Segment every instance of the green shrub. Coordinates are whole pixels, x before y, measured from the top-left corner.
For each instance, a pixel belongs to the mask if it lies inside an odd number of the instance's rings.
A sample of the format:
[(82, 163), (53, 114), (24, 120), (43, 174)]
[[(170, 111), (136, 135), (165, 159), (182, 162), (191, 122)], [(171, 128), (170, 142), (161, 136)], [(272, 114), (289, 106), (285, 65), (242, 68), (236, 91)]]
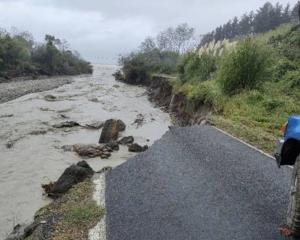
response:
[(252, 39), (249, 38), (239, 43), (236, 49), (230, 53), (226, 54), (223, 58), (220, 64), (217, 75), (218, 82), (220, 83), (222, 89), (226, 94), (231, 95), (238, 93), (242, 90), (248, 90), (257, 88), (261, 82), (268, 78), (269, 70), (268, 72), (270, 61), (270, 54), (264, 46), (257, 43)]
[(249, 104), (257, 104), (259, 102), (263, 101), (264, 97), (262, 93), (256, 90), (253, 90), (249, 92), (247, 98), (246, 102)]
[(270, 39), (269, 43), (275, 48), (276, 48), (280, 55), (285, 57), (290, 60), (293, 61), (299, 62), (300, 56), (300, 27), (298, 24), (298, 26), (291, 28), (290, 31), (286, 32), (286, 33)]
[(122, 67), (121, 70), (114, 74), (115, 78), (122, 81), (126, 82), (130, 84), (146, 84), (150, 79), (151, 74), (155, 73), (158, 74), (171, 74), (175, 72), (179, 56), (176, 52), (162, 52), (156, 48), (151, 51), (145, 52), (132, 53), (127, 56), (123, 56), (119, 59), (119, 63)]
[(138, 54), (133, 53), (128, 56), (124, 57), (123, 57), (119, 60), (119, 64), (122, 66), (122, 70), (123, 76), (120, 75), (120, 72), (115, 74), (118, 78), (117, 80), (122, 80), (130, 84), (141, 84), (145, 83), (149, 80), (151, 72), (155, 69), (154, 68), (151, 64), (151, 62), (146, 60), (145, 55), (144, 55), (140, 53)]
[(189, 83), (182, 85), (181, 90), (188, 98), (190, 100), (196, 103), (197, 104), (206, 104), (210, 106), (214, 109), (215, 112), (219, 112), (223, 110), (223, 104), (225, 101), (226, 96), (223, 96), (219, 87), (215, 80), (211, 80), (213, 81), (207, 81), (189, 84)]
[(274, 77), (276, 81), (281, 80), (288, 71), (293, 71), (297, 69), (298, 67), (295, 63), (291, 61), (286, 58), (282, 58), (284, 59), (280, 59), (276, 64), (274, 68)]
[(280, 99), (274, 98), (267, 98), (267, 99), (263, 101), (263, 106), (265, 107), (266, 111), (271, 112), (278, 110), (276, 109), (283, 106), (284, 106), (284, 102)]
[(216, 71), (216, 59), (214, 56), (204, 53), (200, 56), (196, 53), (189, 53), (185, 55), (184, 55), (182, 59), (177, 68), (177, 70), (180, 79), (183, 83), (189, 81), (198, 82), (209, 80), (212, 74), (212, 73)]
[(300, 87), (300, 70), (295, 70), (297, 71), (289, 71), (284, 77), (283, 81), (286, 83), (287, 83), (289, 88)]

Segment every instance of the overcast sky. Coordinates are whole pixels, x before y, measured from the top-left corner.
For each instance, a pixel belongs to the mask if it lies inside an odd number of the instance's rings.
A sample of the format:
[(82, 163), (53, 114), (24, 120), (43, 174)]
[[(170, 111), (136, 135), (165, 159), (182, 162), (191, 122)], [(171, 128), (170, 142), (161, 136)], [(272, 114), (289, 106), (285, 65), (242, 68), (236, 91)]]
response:
[[(42, 41), (45, 34), (50, 34), (62, 39), (66, 39), (71, 44), (72, 48), (78, 50), (82, 56), (92, 62), (109, 63), (114, 63), (118, 55), (134, 50), (145, 37), (150, 36), (154, 36), (160, 31), (169, 26), (174, 26), (186, 22), (197, 30), (198, 34), (207, 32), (235, 16), (240, 16), (244, 13), (256, 9), (262, 5), (265, 1), (261, 0), (252, 0), (250, 1), (240, 0), (131, 0), (15, 0), (0, 0), (0, 27), (9, 30), (14, 27), (20, 30), (29, 30), (38, 41)], [(280, 3), (285, 4), (289, 2), (293, 5), (298, 1), (295, 0), (281, 0)], [(271, 1), (269, 2), (275, 3), (278, 1)]]

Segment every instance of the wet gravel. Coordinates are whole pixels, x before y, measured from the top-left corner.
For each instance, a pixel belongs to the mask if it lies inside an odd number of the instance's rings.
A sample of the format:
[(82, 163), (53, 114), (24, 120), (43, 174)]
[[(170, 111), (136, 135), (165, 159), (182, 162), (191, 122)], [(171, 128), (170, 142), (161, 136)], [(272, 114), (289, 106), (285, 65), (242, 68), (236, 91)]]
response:
[(106, 203), (108, 240), (126, 239), (135, 240), (145, 239), (150, 240), (165, 239), (180, 240), (185, 239), (194, 240), (201, 239), (218, 240), (222, 239), (243, 240), (251, 240), (256, 239), (271, 240), (282, 239), (278, 232), (278, 226), (285, 223), (288, 195), (291, 173), (291, 169), (287, 168), (278, 169), (274, 160), (254, 150), (234, 139), (209, 126), (172, 129), (166, 134), (146, 152), (135, 157), (110, 172), (106, 179)]
[(72, 82), (72, 77), (52, 77), (54, 78), (50, 78), (34, 80), (15, 81), (4, 83), (0, 83), (0, 103), (8, 102), (17, 98), (28, 94), (37, 92), (46, 91), (56, 88), (65, 84), (68, 84)]

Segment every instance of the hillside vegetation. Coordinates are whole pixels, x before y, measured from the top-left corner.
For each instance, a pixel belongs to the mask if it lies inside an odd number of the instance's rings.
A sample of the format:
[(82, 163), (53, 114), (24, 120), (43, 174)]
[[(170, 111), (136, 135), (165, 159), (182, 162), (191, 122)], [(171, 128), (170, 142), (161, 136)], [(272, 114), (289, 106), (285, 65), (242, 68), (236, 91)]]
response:
[(12, 78), (19, 77), (36, 77), (40, 75), (45, 75), (49, 76), (58, 75), (74, 75), (86, 73), (92, 73), (92, 66), (81, 58), (79, 54), (70, 50), (67, 42), (61, 40), (46, 34), (44, 43), (36, 43), (30, 33), (25, 32), (12, 34), (2, 30), (0, 33), (0, 81), (6, 81)]
[[(290, 115), (300, 114), (300, 26), (292, 23), (285, 23), (275, 28), (272, 24), (271, 30), (258, 34), (245, 35), (233, 41), (224, 40), (218, 42), (214, 41), (195, 50), (178, 53), (176, 70), (172, 67), (170, 73), (178, 77), (176, 81), (172, 80), (174, 94), (182, 93), (193, 106), (209, 105), (213, 113), (208, 117), (210, 122), (251, 143), (271, 153), (274, 147), (274, 143), (280, 134), (280, 129)], [(126, 70), (130, 69), (130, 64), (123, 64), (122, 72), (118, 73), (126, 82)], [(292, 17), (296, 7), (292, 11), (281, 8), (281, 15), (285, 14)], [(145, 72), (152, 73), (163, 72), (148, 68)], [(263, 19), (261, 9), (256, 13)], [(140, 65), (134, 65), (136, 69)]]
[(259, 8), (256, 12), (252, 11), (248, 13), (243, 14), (240, 18), (236, 17), (230, 20), (226, 23), (218, 27), (211, 32), (204, 35), (201, 41), (200, 46), (201, 47), (208, 44), (212, 41), (221, 41), (225, 39), (239, 39), (239, 38), (249, 34), (256, 34), (265, 33), (266, 31), (273, 30), (283, 24), (294, 22), (298, 21), (299, 2), (294, 6), (292, 7), (288, 4), (284, 6), (279, 3), (273, 4), (267, 1), (263, 6)]
[[(290, 25), (284, 25), (275, 30), (254, 38), (247, 38), (238, 42), (234, 50), (228, 51), (221, 56), (216, 57), (215, 64), (215, 71), (211, 71), (209, 79), (197, 78), (191, 78), (187, 81), (181, 77), (179, 81), (175, 83), (177, 91), (182, 92), (192, 101), (210, 105), (214, 111), (211, 117), (211, 122), (223, 128), (253, 144), (257, 145), (267, 151), (271, 152), (273, 150), (275, 138), (280, 135), (280, 129), (290, 115), (296, 114), (300, 114), (300, 107), (299, 103), (300, 95), (300, 63), (299, 59), (300, 49), (300, 26), (294, 27)], [(187, 74), (191, 74), (198, 69), (189, 70), (191, 69), (186, 67), (195, 61), (191, 58), (190, 62), (182, 61), (178, 69), (183, 69), (187, 68)], [(197, 59), (203, 63), (198, 65), (199, 67), (207, 63), (207, 58), (202, 58), (203, 54)]]

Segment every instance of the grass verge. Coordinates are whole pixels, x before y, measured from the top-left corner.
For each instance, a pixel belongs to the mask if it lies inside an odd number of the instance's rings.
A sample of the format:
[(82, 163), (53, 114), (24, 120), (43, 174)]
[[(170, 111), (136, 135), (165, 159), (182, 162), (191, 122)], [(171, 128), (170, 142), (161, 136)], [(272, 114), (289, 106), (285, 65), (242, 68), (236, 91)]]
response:
[(100, 208), (92, 198), (94, 189), (94, 185), (91, 179), (84, 182), (80, 183), (74, 187), (66, 194), (61, 198), (56, 200), (47, 206), (41, 209), (36, 213), (35, 220), (37, 222), (45, 222), (44, 229), (35, 232), (26, 240), (31, 240), (40, 239), (41, 231), (44, 236), (47, 235), (46, 239), (57, 240), (86, 239), (88, 239), (88, 233), (100, 220), (104, 213), (104, 210)]

